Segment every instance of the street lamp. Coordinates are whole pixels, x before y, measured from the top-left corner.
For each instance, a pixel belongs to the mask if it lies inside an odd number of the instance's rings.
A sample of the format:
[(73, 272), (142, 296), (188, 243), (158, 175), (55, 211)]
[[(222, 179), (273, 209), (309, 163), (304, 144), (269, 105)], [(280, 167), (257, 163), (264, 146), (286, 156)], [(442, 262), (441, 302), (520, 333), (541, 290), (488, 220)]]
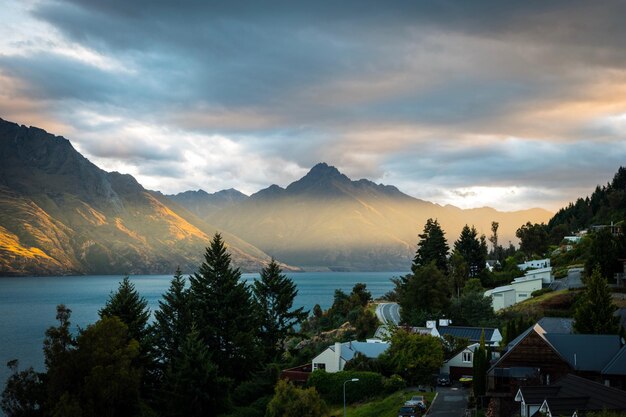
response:
[(356, 382), (360, 380), (357, 378), (352, 378), (354, 379), (346, 380), (343, 384), (343, 392), (344, 410), (344, 417), (346, 417), (346, 383), (351, 382)]

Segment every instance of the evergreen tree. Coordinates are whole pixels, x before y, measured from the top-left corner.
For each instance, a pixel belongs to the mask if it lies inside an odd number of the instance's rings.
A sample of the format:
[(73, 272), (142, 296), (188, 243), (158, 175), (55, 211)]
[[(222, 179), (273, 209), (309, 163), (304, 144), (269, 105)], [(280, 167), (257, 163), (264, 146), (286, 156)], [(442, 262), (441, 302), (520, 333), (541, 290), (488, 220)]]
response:
[(211, 353), (199, 336), (198, 332), (194, 329), (187, 336), (181, 347), (180, 351), (170, 366), (166, 379), (165, 399), (167, 416), (172, 417), (197, 417), (217, 415), (224, 411), (228, 405), (228, 381), (218, 376), (217, 368), (211, 359)]
[(177, 269), (176, 273), (173, 278), (167, 291), (163, 296), (163, 300), (159, 302), (159, 308), (155, 313), (155, 322), (153, 327), (155, 348), (162, 366), (166, 366), (172, 359), (178, 355), (182, 344), (191, 330), (192, 324), (192, 320), (189, 291), (186, 287), (186, 281), (182, 276), (180, 269)]
[(200, 336), (212, 354), (213, 362), (219, 367), (219, 374), (241, 382), (258, 364), (258, 342), (256, 337), (257, 323), (253, 301), (247, 285), (240, 280), (241, 274), (240, 270), (231, 266), (231, 258), (219, 233), (213, 239), (204, 256), (204, 260), (197, 273), (190, 277), (190, 292), (195, 323)]
[(485, 340), (484, 329), (480, 339), (480, 345), (474, 350), (473, 359), (473, 379), (472, 384), (475, 398), (486, 394), (486, 388), (488, 364), (488, 358), (487, 351), (485, 347)]
[(259, 316), (259, 337), (265, 352), (265, 359), (274, 360), (282, 351), (282, 343), (287, 336), (293, 332), (294, 327), (306, 319), (308, 312), (304, 312), (302, 307), (293, 310), (293, 304), (298, 292), (293, 281), (282, 273), (280, 266), (273, 260), (261, 271), (260, 279), (254, 281), (252, 288), (253, 295)]
[(447, 272), (447, 257), (449, 249), (444, 232), (441, 228), (437, 220), (429, 218), (425, 224), (423, 233), (419, 235), (420, 240), (418, 244), (418, 248), (412, 264), (412, 272), (421, 266), (425, 266), (434, 261), (437, 268), (442, 271)]
[(476, 277), (486, 268), (487, 247), (484, 235), (479, 236), (474, 226), (470, 227), (466, 224), (463, 228), (459, 238), (454, 244), (454, 252), (460, 255), (464, 259), (468, 266), (469, 277)]
[(150, 312), (147, 300), (139, 295), (130, 279), (127, 275), (120, 283), (116, 292), (111, 294), (104, 307), (99, 312), (100, 318), (117, 316), (128, 328), (128, 333), (129, 337), (137, 340), (140, 344), (144, 343), (148, 332), (147, 322), (150, 316)]
[(599, 267), (596, 267), (590, 277), (586, 279), (586, 287), (583, 293), (577, 302), (574, 317), (574, 328), (578, 333), (599, 334), (618, 334), (618, 318), (613, 315), (617, 307), (613, 303), (611, 293), (606, 279), (601, 274)]

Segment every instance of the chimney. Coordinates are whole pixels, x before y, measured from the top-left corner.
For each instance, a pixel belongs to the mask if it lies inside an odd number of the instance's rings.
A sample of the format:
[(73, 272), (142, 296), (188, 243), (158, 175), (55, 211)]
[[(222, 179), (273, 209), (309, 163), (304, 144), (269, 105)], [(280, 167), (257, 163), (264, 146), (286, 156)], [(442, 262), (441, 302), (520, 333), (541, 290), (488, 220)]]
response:
[(338, 342), (335, 342), (335, 360), (337, 371), (341, 371), (341, 355), (342, 343)]

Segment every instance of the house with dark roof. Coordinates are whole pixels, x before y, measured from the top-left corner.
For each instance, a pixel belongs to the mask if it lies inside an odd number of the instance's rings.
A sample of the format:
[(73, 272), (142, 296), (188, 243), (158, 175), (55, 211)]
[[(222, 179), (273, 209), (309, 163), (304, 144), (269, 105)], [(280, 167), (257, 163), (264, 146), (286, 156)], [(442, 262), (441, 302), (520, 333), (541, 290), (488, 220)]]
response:
[(621, 365), (622, 341), (620, 337), (616, 335), (571, 334), (546, 332), (544, 328), (537, 324), (525, 332), (512, 343), (508, 345), (508, 349), (492, 366), (488, 372), (489, 390), (496, 392), (510, 392), (524, 385), (534, 385), (547, 384), (569, 373), (574, 373), (580, 376), (603, 383), (603, 370), (615, 360), (617, 364), (608, 368), (618, 371)]
[(515, 396), (515, 401), (520, 403), (520, 417), (530, 417), (542, 415), (549, 417), (563, 416), (568, 417), (582, 417), (588, 413), (605, 410), (621, 412), (626, 411), (626, 396), (624, 392), (571, 374), (568, 374), (552, 385), (528, 386), (520, 387)]
[(476, 343), (480, 342), (481, 336), (484, 331), (485, 344), (489, 346), (498, 346), (502, 340), (502, 336), (500, 332), (497, 328), (468, 327), (460, 326), (439, 326), (437, 330), (438, 335), (441, 337), (448, 335), (460, 338), (468, 339), (469, 343)]

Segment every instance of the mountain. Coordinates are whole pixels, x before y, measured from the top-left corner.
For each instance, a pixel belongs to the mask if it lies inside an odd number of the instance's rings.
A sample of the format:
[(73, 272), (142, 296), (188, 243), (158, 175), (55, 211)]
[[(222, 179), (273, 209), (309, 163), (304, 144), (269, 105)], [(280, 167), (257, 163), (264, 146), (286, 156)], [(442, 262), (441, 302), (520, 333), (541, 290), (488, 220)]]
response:
[(228, 207), (246, 200), (248, 196), (235, 189), (222, 190), (211, 194), (203, 190), (181, 192), (175, 195), (166, 195), (166, 197), (186, 208), (197, 216), (204, 218), (224, 208)]
[[(0, 119), (0, 275), (99, 274), (172, 273), (178, 265), (184, 271), (197, 270), (206, 246), (217, 229), (175, 202), (159, 193), (144, 189), (131, 175), (103, 171), (76, 151), (67, 139), (49, 134), (38, 128), (22, 126)], [(223, 232), (234, 262), (245, 270), (258, 270), (269, 258), (264, 252), (228, 232)]]
[(273, 185), (227, 208), (210, 213), (205, 220), (244, 239), (269, 254), (288, 263), (311, 269), (408, 271), (418, 240), (418, 235), (429, 217), (437, 218), (446, 232), (451, 243), (456, 239), (465, 224), (475, 225), (479, 232), (489, 234), (492, 220), (500, 223), (499, 236), (501, 242), (516, 241), (515, 232), (525, 222), (546, 222), (552, 214), (540, 208), (513, 212), (500, 212), (488, 207), (466, 210), (449, 205), (443, 206), (408, 196), (393, 186), (378, 184), (365, 179), (353, 181), (334, 167), (321, 163), (312, 168), (308, 174), (284, 188)]

